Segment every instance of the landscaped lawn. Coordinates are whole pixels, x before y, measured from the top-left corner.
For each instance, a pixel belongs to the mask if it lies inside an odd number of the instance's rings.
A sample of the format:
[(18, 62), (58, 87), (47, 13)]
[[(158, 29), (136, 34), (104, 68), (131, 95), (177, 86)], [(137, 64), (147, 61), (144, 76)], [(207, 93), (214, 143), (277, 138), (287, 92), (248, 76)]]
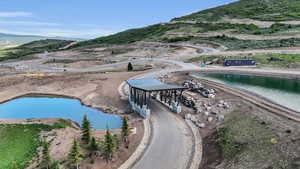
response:
[(13, 162), (17, 164), (18, 168), (21, 169), (25, 168), (30, 160), (36, 155), (37, 149), (41, 143), (40, 138), (39, 140), (39, 135), (42, 130), (48, 130), (52, 127), (46, 125), (38, 124), (32, 124), (24, 125), (18, 124), (16, 125), (0, 125), (0, 169), (10, 169)]

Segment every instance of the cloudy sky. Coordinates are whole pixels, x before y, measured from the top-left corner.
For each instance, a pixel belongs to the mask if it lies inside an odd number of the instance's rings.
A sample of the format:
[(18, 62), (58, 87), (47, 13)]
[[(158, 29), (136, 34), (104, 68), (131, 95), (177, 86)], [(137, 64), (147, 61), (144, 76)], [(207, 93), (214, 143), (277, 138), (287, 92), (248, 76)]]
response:
[(204, 9), (224, 4), (235, 1), (236, 0), (143, 0), (145, 1), (137, 0), (111, 0), (107, 1), (95, 0), (0, 0), (0, 32), (2, 33), (25, 34), (51, 36), (77, 37), (82, 38), (93, 38), (118, 32), (123, 30), (140, 27), (161, 22), (165, 22), (175, 17), (184, 15)]

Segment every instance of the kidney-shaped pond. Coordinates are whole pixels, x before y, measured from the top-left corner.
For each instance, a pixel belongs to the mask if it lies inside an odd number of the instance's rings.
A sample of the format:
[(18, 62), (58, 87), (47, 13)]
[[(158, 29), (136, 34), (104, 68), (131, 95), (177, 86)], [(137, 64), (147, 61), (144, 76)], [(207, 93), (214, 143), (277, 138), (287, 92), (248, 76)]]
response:
[(19, 119), (42, 118), (63, 118), (72, 120), (80, 124), (84, 115), (86, 114), (91, 122), (93, 129), (113, 129), (120, 128), (122, 123), (122, 119), (117, 115), (107, 114), (100, 111), (96, 109), (82, 105), (80, 101), (76, 99), (65, 98), (49, 97), (22, 97), (0, 104), (0, 119)]

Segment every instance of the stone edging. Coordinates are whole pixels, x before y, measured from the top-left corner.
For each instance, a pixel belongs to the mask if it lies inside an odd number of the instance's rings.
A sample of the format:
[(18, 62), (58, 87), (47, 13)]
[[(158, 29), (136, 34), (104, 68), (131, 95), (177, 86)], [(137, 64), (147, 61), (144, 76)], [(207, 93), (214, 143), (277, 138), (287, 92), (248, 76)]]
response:
[(129, 169), (133, 167), (143, 155), (148, 147), (151, 139), (152, 131), (151, 123), (149, 119), (146, 119), (143, 121), (144, 125), (144, 134), (142, 139), (136, 150), (134, 152), (118, 169)]
[(188, 126), (192, 132), (194, 139), (194, 147), (192, 158), (189, 165), (189, 169), (198, 169), (200, 165), (202, 160), (203, 150), (202, 140), (199, 130), (198, 132), (198, 128), (189, 120), (186, 120), (186, 122)]

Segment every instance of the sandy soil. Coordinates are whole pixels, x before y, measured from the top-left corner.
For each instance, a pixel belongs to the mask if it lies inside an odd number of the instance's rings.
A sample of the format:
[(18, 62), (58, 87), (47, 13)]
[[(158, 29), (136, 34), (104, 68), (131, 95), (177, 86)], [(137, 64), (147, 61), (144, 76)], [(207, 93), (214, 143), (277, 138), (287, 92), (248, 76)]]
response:
[(28, 77), (21, 75), (8, 75), (0, 77), (0, 102), (1, 102), (23, 95), (33, 93), (38, 93), (60, 95), (68, 96), (78, 98), (85, 104), (94, 107), (106, 110), (112, 107), (111, 110), (116, 108), (123, 112), (128, 108), (128, 104), (120, 99), (117, 89), (118, 87), (123, 81), (128, 79), (133, 76), (140, 74), (142, 72), (118, 72), (116, 73), (97, 73), (93, 74), (83, 73), (50, 73), (40, 77)]

